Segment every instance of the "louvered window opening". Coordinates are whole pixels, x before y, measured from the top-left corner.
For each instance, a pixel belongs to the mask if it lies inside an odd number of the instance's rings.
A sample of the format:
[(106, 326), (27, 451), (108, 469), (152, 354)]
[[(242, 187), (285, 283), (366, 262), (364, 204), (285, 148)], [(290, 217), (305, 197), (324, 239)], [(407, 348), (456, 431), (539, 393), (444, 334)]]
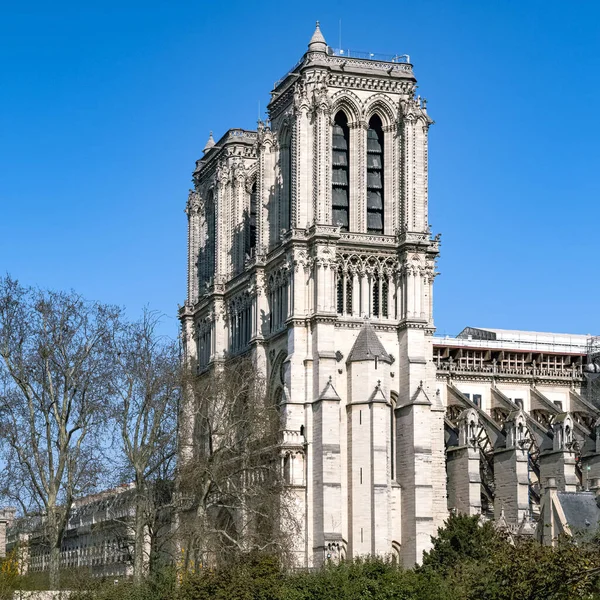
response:
[(212, 333), (210, 327), (208, 327), (198, 331), (198, 366), (199, 370), (205, 368), (209, 364), (211, 353)]
[(332, 224), (340, 227), (342, 231), (349, 231), (349, 129), (347, 123), (347, 116), (342, 112), (338, 112), (336, 116), (333, 128), (332, 143)]
[(198, 259), (198, 265), (199, 277), (201, 285), (210, 283), (215, 274), (216, 238), (216, 220), (214, 196), (211, 191), (207, 196), (205, 217), (206, 219), (206, 238), (204, 246), (201, 250)]
[(283, 178), (283, 192), (284, 196), (283, 201), (284, 202), (282, 218), (282, 227), (287, 230), (291, 229), (292, 213), (292, 163), (291, 146), (288, 141), (288, 145), (284, 147), (282, 152), (283, 162), (282, 168)]
[(341, 269), (338, 269), (337, 274), (336, 288), (337, 294), (337, 313), (341, 315), (352, 315), (353, 307), (353, 275)]
[(257, 185), (255, 181), (252, 187), (250, 197), (250, 202), (249, 213), (246, 214), (245, 220), (245, 224), (246, 236), (245, 234), (246, 244), (245, 251), (247, 256), (254, 256), (257, 240)]
[(269, 306), (269, 332), (272, 333), (278, 332), (284, 328), (289, 314), (289, 302), (288, 285), (287, 282), (282, 285), (275, 286), (271, 286), (268, 296)]
[(388, 318), (389, 314), (389, 282), (387, 277), (377, 275), (373, 277), (372, 286), (372, 292), (373, 296), (372, 298), (373, 316), (377, 317)]
[(236, 310), (232, 308), (229, 321), (229, 347), (231, 353), (237, 353), (246, 349), (250, 341), (252, 334), (252, 305), (248, 304)]
[(381, 120), (376, 114), (369, 120), (369, 128), (367, 131), (367, 232), (375, 234), (383, 234), (384, 228), (384, 172), (383, 133)]

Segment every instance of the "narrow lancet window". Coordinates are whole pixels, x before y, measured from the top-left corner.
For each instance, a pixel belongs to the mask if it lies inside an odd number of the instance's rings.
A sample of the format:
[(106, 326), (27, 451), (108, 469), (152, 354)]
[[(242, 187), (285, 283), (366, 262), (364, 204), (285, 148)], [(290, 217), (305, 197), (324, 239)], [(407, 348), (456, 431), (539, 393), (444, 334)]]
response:
[(384, 158), (383, 145), (384, 139), (381, 119), (376, 114), (369, 120), (369, 127), (367, 132), (367, 233), (382, 234), (384, 230)]
[(249, 213), (246, 217), (246, 254), (249, 258), (254, 255), (257, 242), (257, 185), (255, 181), (251, 189)]
[(340, 227), (342, 231), (349, 231), (349, 131), (347, 118), (344, 112), (341, 111), (336, 114), (334, 121), (332, 140), (332, 225)]
[(291, 144), (288, 139), (288, 144), (287, 148), (286, 157), (285, 185), (286, 203), (285, 207), (286, 209), (284, 224), (285, 229), (289, 230), (292, 226), (292, 161)]
[(280, 194), (279, 217), (279, 229), (289, 230), (292, 225), (292, 167), (291, 134), (288, 130), (282, 132), (280, 139), (280, 165), (281, 183)]
[(198, 269), (201, 293), (205, 292), (205, 286), (210, 285), (214, 277), (216, 267), (215, 263), (216, 249), (216, 217), (214, 195), (211, 190), (207, 196), (205, 206), (205, 238), (199, 253), (198, 262)]

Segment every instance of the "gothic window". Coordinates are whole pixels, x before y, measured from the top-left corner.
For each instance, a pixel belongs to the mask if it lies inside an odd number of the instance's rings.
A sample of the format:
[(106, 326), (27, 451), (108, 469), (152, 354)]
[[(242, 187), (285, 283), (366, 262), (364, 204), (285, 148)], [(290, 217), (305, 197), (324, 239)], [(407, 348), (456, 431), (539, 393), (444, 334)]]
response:
[(283, 137), (281, 142), (280, 165), (282, 182), (281, 193), (280, 216), (280, 229), (287, 230), (291, 228), (292, 214), (292, 166), (291, 143), (291, 136), (289, 133)]
[(200, 370), (204, 369), (209, 363), (211, 354), (212, 336), (210, 322), (206, 321), (198, 327), (197, 342), (198, 369)]
[(249, 213), (246, 214), (245, 219), (245, 225), (246, 233), (245, 237), (246, 245), (245, 251), (248, 256), (252, 256), (254, 254), (257, 242), (257, 194), (257, 185), (255, 181), (251, 189)]
[(353, 275), (340, 267), (337, 272), (336, 293), (337, 291), (337, 313), (341, 315), (345, 314), (350, 315), (352, 314), (353, 290)]
[(384, 230), (384, 171), (383, 173), (384, 160), (383, 145), (384, 141), (382, 123), (378, 115), (374, 115), (369, 122), (369, 127), (367, 131), (367, 229), (368, 233), (382, 234)]
[(375, 276), (373, 279), (372, 290), (373, 297), (372, 302), (373, 312), (373, 316), (380, 317), (380, 282), (379, 277)]
[(205, 212), (206, 226), (206, 240), (199, 259), (200, 275), (201, 282), (205, 284), (209, 282), (214, 277), (215, 269), (215, 255), (216, 233), (216, 219), (214, 198), (214, 194), (211, 190), (207, 195)]
[(349, 138), (350, 140), (347, 118), (343, 111), (339, 111), (336, 115), (334, 121), (332, 140), (332, 224), (340, 227), (342, 231), (349, 231)]
[(268, 287), (269, 315), (269, 330), (271, 334), (283, 329), (289, 314), (288, 305), (288, 280), (287, 276), (284, 272), (277, 275), (270, 275)]
[(382, 318), (389, 318), (390, 316), (389, 280), (387, 276), (379, 273), (372, 274), (371, 283), (371, 292), (372, 296), (371, 311), (372, 316)]
[(395, 479), (396, 473), (395, 455), (397, 443), (396, 428), (397, 427), (396, 416), (397, 397), (393, 392), (390, 399), (391, 400), (390, 411), (390, 474), (392, 481)]
[(235, 354), (246, 350), (251, 339), (253, 332), (252, 318), (253, 312), (253, 300), (248, 294), (244, 294), (229, 302), (229, 344), (230, 352)]
[(382, 317), (388, 318), (389, 314), (388, 298), (389, 294), (389, 282), (387, 277), (382, 279), (382, 296), (383, 300), (382, 307)]
[(286, 200), (286, 213), (285, 228), (290, 229), (292, 225), (292, 163), (291, 146), (292, 145), (288, 144), (287, 151), (287, 158), (285, 182)]
[(353, 283), (353, 279), (351, 274), (346, 274), (346, 302), (345, 309), (347, 314), (352, 314), (352, 299)]

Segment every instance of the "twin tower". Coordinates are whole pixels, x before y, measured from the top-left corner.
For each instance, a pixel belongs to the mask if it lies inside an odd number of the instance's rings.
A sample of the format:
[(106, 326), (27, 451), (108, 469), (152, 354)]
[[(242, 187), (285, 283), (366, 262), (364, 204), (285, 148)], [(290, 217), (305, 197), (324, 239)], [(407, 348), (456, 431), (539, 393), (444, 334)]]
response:
[[(267, 378), (271, 400), (281, 405), (283, 420), (282, 454), (289, 491), (293, 495), (302, 527), (295, 550), (299, 566), (319, 566), (324, 560), (370, 554), (394, 554), (408, 567), (419, 560), (447, 515), (444, 427), (445, 410), (436, 392), (432, 347), (433, 284), (439, 240), (431, 237), (428, 221), (428, 116), (425, 102), (415, 95), (416, 81), (407, 56), (380, 57), (333, 50), (327, 45), (318, 25), (300, 62), (275, 85), (268, 108), (269, 120), (254, 131), (231, 129), (216, 143), (211, 137), (196, 167), (186, 212), (189, 220), (188, 298), (180, 312), (186, 353), (197, 365), (200, 378), (214, 365), (248, 352)], [(179, 449), (183, 460), (194, 451), (193, 407), (183, 407)]]

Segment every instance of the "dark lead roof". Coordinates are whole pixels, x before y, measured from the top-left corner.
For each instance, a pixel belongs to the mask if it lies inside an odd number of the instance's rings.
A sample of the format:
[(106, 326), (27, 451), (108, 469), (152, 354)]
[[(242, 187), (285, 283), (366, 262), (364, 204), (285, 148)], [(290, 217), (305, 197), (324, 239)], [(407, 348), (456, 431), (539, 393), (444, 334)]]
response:
[(347, 363), (353, 362), (374, 360), (376, 356), (380, 360), (389, 364), (393, 362), (392, 357), (386, 352), (373, 327), (369, 322), (366, 322), (361, 329), (355, 342), (347, 358)]
[(595, 533), (597, 531), (600, 518), (600, 509), (597, 502), (595, 493), (591, 492), (558, 492), (557, 495), (572, 533), (575, 534)]

